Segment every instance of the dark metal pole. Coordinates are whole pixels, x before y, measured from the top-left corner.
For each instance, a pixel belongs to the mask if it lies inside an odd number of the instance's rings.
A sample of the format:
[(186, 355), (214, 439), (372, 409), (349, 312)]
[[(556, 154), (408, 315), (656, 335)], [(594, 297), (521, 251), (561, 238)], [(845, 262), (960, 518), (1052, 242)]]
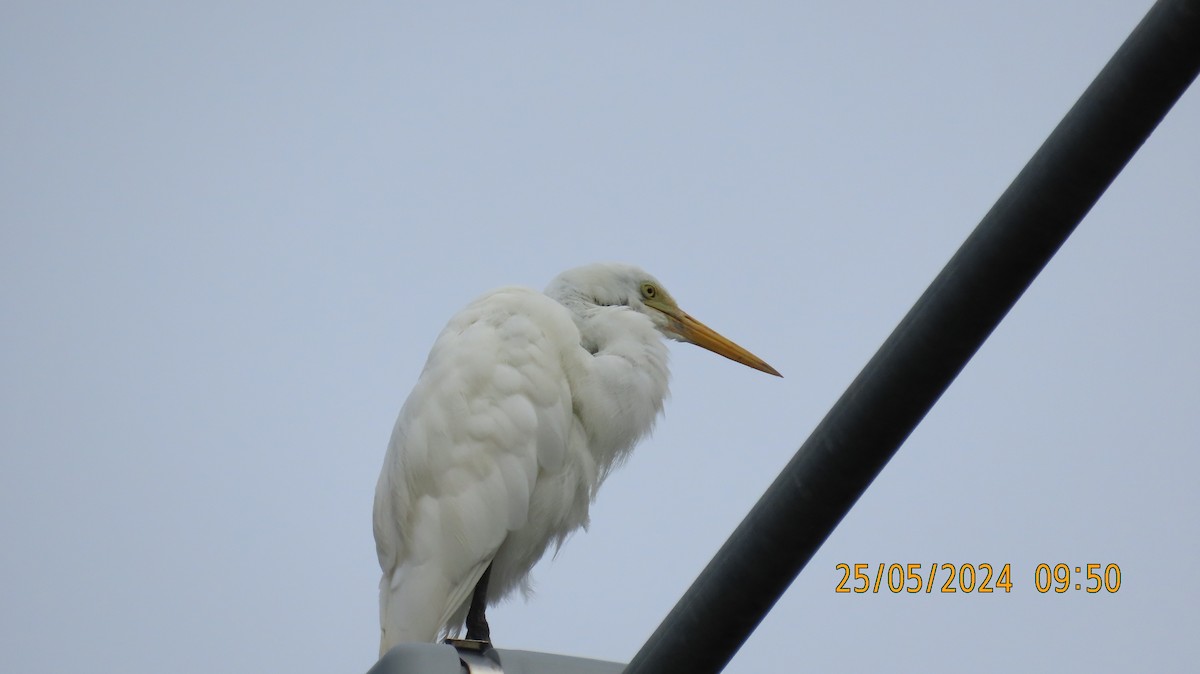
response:
[(810, 436), (807, 441), (627, 667), (626, 673), (715, 672), (722, 670), (811, 557), (1030, 284), (1200, 71), (1200, 0), (1159, 0), (1134, 31)]

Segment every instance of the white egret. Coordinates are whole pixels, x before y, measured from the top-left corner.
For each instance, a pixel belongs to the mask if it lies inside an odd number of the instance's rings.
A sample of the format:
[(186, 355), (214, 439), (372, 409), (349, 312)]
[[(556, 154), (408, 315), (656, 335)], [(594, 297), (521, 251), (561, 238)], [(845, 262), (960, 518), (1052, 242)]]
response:
[(375, 495), (374, 530), (380, 567), (381, 655), (396, 644), (455, 635), (466, 620), (468, 639), (491, 640), (484, 610), (519, 588), (528, 592), (530, 570), (551, 544), (559, 546), (569, 534), (588, 524), (588, 509), (602, 481), (654, 424), (668, 391), (667, 349), (662, 337), (689, 342), (761, 371), (780, 376), (771, 366), (683, 312), (656, 279), (632, 265), (597, 264), (566, 271), (553, 281), (544, 293), (511, 286), (485, 294), (451, 319), (434, 344), (424, 368), (395, 425)]

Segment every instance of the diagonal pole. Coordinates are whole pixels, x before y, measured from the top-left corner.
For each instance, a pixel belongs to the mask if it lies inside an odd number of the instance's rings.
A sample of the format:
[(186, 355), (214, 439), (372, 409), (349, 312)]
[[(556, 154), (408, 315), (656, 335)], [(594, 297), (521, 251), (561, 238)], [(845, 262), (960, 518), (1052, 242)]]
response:
[(798, 452), (626, 668), (626, 674), (674, 672), (704, 673), (722, 670), (813, 555), (1174, 104), (1200, 72), (1200, 0), (1159, 0), (1153, 7), (809, 437)]

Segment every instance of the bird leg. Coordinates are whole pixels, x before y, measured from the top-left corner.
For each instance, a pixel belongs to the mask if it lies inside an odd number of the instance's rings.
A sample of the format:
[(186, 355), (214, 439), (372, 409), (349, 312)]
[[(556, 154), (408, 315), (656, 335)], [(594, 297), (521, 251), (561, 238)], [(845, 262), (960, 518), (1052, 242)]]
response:
[(466, 619), (466, 639), (490, 642), (490, 629), (485, 616), (487, 588), (491, 570), (491, 563), (487, 568), (476, 585)]

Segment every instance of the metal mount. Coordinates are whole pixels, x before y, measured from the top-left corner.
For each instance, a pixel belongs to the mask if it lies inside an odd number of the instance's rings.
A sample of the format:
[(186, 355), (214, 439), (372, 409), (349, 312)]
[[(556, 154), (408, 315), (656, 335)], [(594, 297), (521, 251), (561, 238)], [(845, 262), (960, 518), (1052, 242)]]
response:
[(443, 642), (454, 647), (458, 654), (459, 660), (468, 674), (503, 674), (503, 668), (498, 654), (490, 642), (467, 639), (456, 639), (448, 638)]

